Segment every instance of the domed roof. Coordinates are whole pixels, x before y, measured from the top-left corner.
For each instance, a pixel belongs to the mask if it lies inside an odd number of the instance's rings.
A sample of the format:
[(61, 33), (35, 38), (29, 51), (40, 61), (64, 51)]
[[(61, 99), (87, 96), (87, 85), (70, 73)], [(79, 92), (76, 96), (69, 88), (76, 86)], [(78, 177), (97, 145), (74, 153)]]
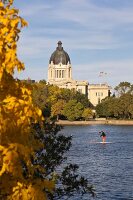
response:
[(58, 44), (58, 46), (54, 52), (52, 54), (49, 61), (50, 64), (52, 60), (54, 64), (58, 64), (61, 63), (65, 65), (67, 65), (69, 61), (70, 64), (70, 58), (68, 54), (66, 54), (68, 53), (64, 51), (62, 46), (62, 42), (60, 41), (56, 44)]

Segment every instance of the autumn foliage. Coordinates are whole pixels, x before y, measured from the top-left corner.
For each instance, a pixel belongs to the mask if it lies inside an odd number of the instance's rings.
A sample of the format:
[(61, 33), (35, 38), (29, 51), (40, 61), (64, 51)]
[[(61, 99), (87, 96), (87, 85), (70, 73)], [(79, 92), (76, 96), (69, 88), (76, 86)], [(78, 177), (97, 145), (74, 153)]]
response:
[(13, 78), (14, 72), (17, 68), (18, 71), (24, 70), (24, 64), (18, 59), (17, 54), (17, 42), (19, 38), (19, 34), (22, 28), (27, 25), (26, 21), (19, 16), (19, 11), (13, 7), (13, 0), (9, 0), (7, 1), (0, 1), (0, 199), (16, 199), (20, 200), (22, 199), (27, 200), (32, 199), (43, 200), (47, 198), (45, 191), (53, 192), (54, 188), (54, 181), (50, 181), (45, 179), (34, 178), (34, 174), (37, 169), (41, 170), (45, 175), (45, 169), (39, 167), (41, 166), (33, 166), (31, 159), (31, 155), (34, 159), (35, 155), (34, 151), (35, 152), (42, 144), (35, 140), (31, 131), (31, 122), (39, 122), (42, 118), (41, 110), (33, 105), (31, 96), (32, 90), (31, 86), (25, 84), (20, 81)]

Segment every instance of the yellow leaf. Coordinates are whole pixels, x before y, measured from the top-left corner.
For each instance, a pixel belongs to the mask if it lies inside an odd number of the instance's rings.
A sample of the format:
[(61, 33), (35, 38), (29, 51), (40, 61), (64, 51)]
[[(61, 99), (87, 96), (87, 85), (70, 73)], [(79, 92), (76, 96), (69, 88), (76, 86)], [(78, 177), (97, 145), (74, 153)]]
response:
[(21, 20), (21, 26), (23, 26), (21, 27), (28, 26), (28, 24), (22, 17)]
[(11, 26), (14, 27), (18, 25), (19, 21), (19, 19), (13, 19), (11, 22)]
[(4, 6), (2, 2), (0, 2), (0, 7), (3, 7)]

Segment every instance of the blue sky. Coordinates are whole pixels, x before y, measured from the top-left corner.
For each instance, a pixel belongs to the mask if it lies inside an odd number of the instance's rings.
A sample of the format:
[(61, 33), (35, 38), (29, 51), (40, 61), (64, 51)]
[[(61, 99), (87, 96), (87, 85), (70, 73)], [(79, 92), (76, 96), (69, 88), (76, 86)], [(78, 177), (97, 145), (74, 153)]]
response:
[[(87, 80), (90, 84), (95, 83), (102, 83), (106, 82), (113, 87), (124, 81), (128, 81), (133, 84), (133, 0), (55, 0), (27, 0), (15, 0), (15, 5), (20, 11), (20, 15), (28, 21), (28, 28), (26, 28), (22, 31), (18, 45), (18, 52), (19, 58), (25, 63), (26, 71), (14, 75), (22, 79), (26, 79), (29, 77), (37, 81), (41, 79), (47, 80), (47, 74), (49, 58), (55, 49), (59, 40), (62, 41), (64, 49), (69, 55), (71, 60), (72, 66), (73, 79), (80, 80)], [(99, 77), (99, 72), (104, 72), (107, 74)]]

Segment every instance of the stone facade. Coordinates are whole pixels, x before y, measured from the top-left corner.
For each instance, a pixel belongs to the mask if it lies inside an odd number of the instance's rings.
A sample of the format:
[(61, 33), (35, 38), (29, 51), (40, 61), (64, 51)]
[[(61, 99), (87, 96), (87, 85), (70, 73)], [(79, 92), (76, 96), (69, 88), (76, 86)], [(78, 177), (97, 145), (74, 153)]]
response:
[(99, 102), (100, 104), (101, 100), (105, 98), (106, 97), (110, 96), (110, 93), (111, 87), (106, 84), (89, 84), (88, 87), (88, 98), (93, 105), (96, 106)]
[(50, 84), (56, 85), (61, 88), (74, 89), (79, 92), (88, 96), (88, 98), (93, 105), (95, 106), (103, 99), (108, 96), (109, 96), (110, 87), (106, 84), (91, 84), (91, 85), (86, 81), (81, 81), (73, 80), (72, 75), (72, 67), (69, 55), (64, 50), (62, 46), (62, 42), (60, 41), (58, 42), (58, 46), (56, 49), (52, 54), (49, 61), (48, 72), (48, 79), (47, 83)]

